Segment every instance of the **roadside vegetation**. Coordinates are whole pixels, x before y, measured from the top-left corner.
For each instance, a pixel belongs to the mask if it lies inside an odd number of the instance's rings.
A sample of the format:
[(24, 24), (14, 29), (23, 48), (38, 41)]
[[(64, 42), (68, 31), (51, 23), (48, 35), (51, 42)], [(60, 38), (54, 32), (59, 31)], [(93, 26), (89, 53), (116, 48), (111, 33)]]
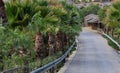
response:
[[(104, 7), (104, 8), (99, 10), (98, 13), (99, 16), (104, 26), (103, 31), (113, 38), (115, 40), (120, 44), (120, 1), (118, 0), (114, 0), (113, 2), (112, 0), (112, 5), (108, 7)], [(118, 47), (114, 47), (116, 46), (112, 43), (110, 41), (109, 44), (111, 44), (115, 49), (119, 50), (119, 48)]]
[(103, 36), (107, 41), (109, 45), (113, 48), (118, 51), (120, 51), (119, 47), (108, 38), (107, 37), (103, 35)]
[[(118, 39), (119, 41), (120, 37), (120, 22), (119, 24), (120, 20), (119, 22), (120, 18), (120, 12), (118, 11), (120, 11), (119, 7), (120, 5), (120, 1), (119, 0), (115, 0), (113, 1), (111, 6), (107, 7), (104, 8), (99, 11), (99, 15), (101, 20), (104, 25), (104, 30), (105, 32), (113, 37)], [(102, 13), (105, 12), (105, 14)]]
[[(2, 23), (3, 21), (2, 22), (1, 20), (2, 26), (0, 26), (0, 71), (7, 70), (12, 68), (26, 66), (30, 67), (30, 70), (32, 70), (44, 65), (54, 60), (63, 54), (67, 49), (73, 42), (75, 40), (75, 36), (78, 35), (81, 30), (81, 22), (79, 11), (73, 4), (68, 4), (64, 1), (50, 0), (11, 0), (10, 2), (6, 2), (4, 6), (6, 11), (5, 10), (7, 20), (6, 22), (7, 24)], [(27, 72), (28, 69), (25, 69), (24, 72)]]

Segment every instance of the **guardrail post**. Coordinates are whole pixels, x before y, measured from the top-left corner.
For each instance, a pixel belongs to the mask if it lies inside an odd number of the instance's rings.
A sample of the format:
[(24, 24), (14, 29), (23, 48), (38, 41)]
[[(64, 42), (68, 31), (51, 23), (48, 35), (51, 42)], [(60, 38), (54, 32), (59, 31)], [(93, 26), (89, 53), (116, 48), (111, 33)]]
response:
[(64, 64), (66, 62), (66, 58), (64, 58), (63, 61)]
[(50, 69), (49, 72), (50, 73), (54, 73), (54, 67)]
[(54, 73), (57, 73), (57, 64), (54, 68)]

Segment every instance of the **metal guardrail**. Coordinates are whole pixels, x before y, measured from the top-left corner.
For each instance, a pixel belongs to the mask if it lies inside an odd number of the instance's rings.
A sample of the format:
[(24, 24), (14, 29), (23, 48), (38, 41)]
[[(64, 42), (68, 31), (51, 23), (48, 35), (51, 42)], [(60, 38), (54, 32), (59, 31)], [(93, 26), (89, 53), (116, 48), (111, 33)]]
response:
[(54, 61), (47, 64), (35, 70), (30, 72), (31, 73), (43, 73), (54, 67), (62, 61), (64, 60), (71, 50), (75, 44), (75, 42), (69, 47), (71, 48), (67, 48), (69, 49), (65, 52), (66, 53), (59, 58)]
[(112, 41), (115, 45), (119, 47), (120, 50), (120, 44), (107, 34), (102, 30), (103, 29), (98, 28), (98, 33), (99, 33), (105, 36)]
[(108, 38), (119, 47), (120, 50), (120, 44), (108, 35), (103, 32), (102, 34)]

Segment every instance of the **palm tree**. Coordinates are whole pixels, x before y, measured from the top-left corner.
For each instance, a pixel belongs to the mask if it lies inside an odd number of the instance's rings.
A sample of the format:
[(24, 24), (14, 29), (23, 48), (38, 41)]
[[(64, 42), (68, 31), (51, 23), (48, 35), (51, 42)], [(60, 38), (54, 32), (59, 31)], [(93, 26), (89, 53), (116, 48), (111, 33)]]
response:
[[(81, 26), (77, 26), (81, 24), (80, 23), (79, 16), (77, 8), (72, 5), (67, 4), (63, 2), (63, 6), (66, 11), (66, 13), (60, 17), (60, 21), (61, 20), (59, 25), (60, 25), (59, 29), (56, 35), (56, 50), (58, 51), (62, 51), (64, 53), (66, 45), (69, 46), (71, 41), (71, 39), (72, 41), (75, 36), (77, 32), (78, 33), (80, 29), (80, 27)], [(79, 29), (77, 29), (78, 27)]]
[[(70, 6), (70, 10), (69, 8), (67, 12), (67, 6), (66, 8), (64, 7), (55, 0), (51, 0), (49, 4), (47, 5), (40, 4), (40, 11), (33, 16), (32, 23), (32, 27), (33, 29), (35, 25), (36, 26), (35, 29), (36, 31), (36, 28), (38, 32), (38, 29), (40, 33), (45, 36), (48, 36), (48, 42), (47, 40), (48, 47), (45, 48), (48, 48), (49, 52), (49, 56), (50, 55), (54, 54), (54, 52), (59, 52), (59, 51), (63, 52), (65, 47), (65, 45), (66, 43), (71, 41), (71, 38), (75, 38), (73, 37), (75, 36), (77, 31), (78, 31), (76, 27), (74, 26), (79, 25), (79, 21), (78, 18), (79, 20), (78, 16), (79, 17), (78, 13), (76, 13), (77, 10), (75, 9), (76, 10), (74, 13), (73, 10), (72, 11)], [(46, 42), (43, 41), (38, 43), (41, 44), (47, 42), (45, 41)], [(38, 35), (38, 34), (36, 34), (36, 39)], [(39, 39), (41, 37), (39, 34)], [(74, 9), (74, 8), (73, 6), (72, 9)], [(76, 26), (79, 28), (81, 27)], [(37, 3), (39, 4), (38, 1)], [(41, 1), (40, 3), (42, 3)]]
[[(47, 44), (48, 44), (48, 47), (43, 48), (39, 51), (37, 48), (38, 51), (42, 53), (41, 51), (44, 50), (46, 50), (46, 54), (47, 52), (46, 48), (48, 48), (49, 52), (48, 51), (49, 55), (53, 55), (54, 53), (54, 49), (55, 49), (54, 45), (55, 47), (54, 42), (55, 44), (54, 40), (55, 42), (54, 33), (56, 31), (52, 31), (56, 28), (54, 28), (58, 22), (58, 17), (54, 14), (55, 12), (54, 13), (54, 8), (55, 7), (46, 5), (47, 2), (47, 0), (46, 1), (46, 2), (41, 2), (40, 0), (40, 3), (36, 2), (39, 4), (40, 4), (40, 11), (36, 13), (33, 17), (32, 21), (32, 25), (33, 27), (36, 26), (35, 29), (37, 29), (38, 32), (38, 29), (40, 33), (46, 37), (47, 36), (48, 36), (48, 40), (45, 39), (45, 40), (42, 39), (41, 41), (43, 42), (39, 42), (38, 45), (38, 46), (43, 43), (45, 44), (41, 45), (41, 47), (46, 45)], [(41, 37), (42, 38), (44, 37), (39, 35), (39, 39)], [(36, 39), (38, 35), (36, 33)], [(37, 44), (37, 43), (38, 42), (34, 43)], [(45, 43), (46, 41), (47, 43)], [(41, 4), (42, 3), (44, 4)]]
[(38, 6), (31, 0), (22, 0), (22, 3), (21, 0), (10, 0), (10, 2), (6, 2), (6, 12), (8, 20), (9, 26), (14, 28), (19, 26), (20, 27), (24, 27), (28, 25), (28, 24), (31, 20), (31, 19), (35, 13), (39, 11), (36, 7)]
[[(114, 8), (111, 8), (111, 17), (113, 18), (112, 21), (114, 22), (114, 26), (113, 27), (116, 31), (118, 34), (117, 35), (119, 36), (120, 23), (120, 7), (119, 9), (120, 5), (120, 1), (118, 0), (115, 1), (117, 2), (113, 3), (112, 7)], [(115, 32), (115, 31), (114, 30), (114, 32)]]
[(108, 32), (110, 32), (110, 30), (113, 37), (115, 31), (113, 30), (117, 30), (119, 28), (120, 24), (119, 22), (120, 18), (120, 10), (119, 5), (120, 7), (120, 1), (116, 1), (118, 0), (114, 1), (112, 6), (110, 8), (109, 6), (109, 10), (108, 8), (106, 12), (106, 17), (105, 17), (103, 22), (106, 24), (106, 28), (108, 29)]

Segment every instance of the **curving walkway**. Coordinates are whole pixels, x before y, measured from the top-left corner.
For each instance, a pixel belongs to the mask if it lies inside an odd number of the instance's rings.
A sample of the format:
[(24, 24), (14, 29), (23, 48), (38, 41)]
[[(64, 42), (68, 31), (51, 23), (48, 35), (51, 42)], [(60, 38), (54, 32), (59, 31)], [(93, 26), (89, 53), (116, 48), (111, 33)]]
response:
[(113, 49), (109, 46), (108, 46), (107, 42), (102, 36), (97, 33), (96, 32), (84, 29), (83, 30), (80, 35), (77, 39), (78, 39), (78, 47), (76, 53), (71, 62), (67, 67), (66, 70), (62, 73), (120, 73), (120, 59), (118, 55), (115, 51), (114, 49)]

